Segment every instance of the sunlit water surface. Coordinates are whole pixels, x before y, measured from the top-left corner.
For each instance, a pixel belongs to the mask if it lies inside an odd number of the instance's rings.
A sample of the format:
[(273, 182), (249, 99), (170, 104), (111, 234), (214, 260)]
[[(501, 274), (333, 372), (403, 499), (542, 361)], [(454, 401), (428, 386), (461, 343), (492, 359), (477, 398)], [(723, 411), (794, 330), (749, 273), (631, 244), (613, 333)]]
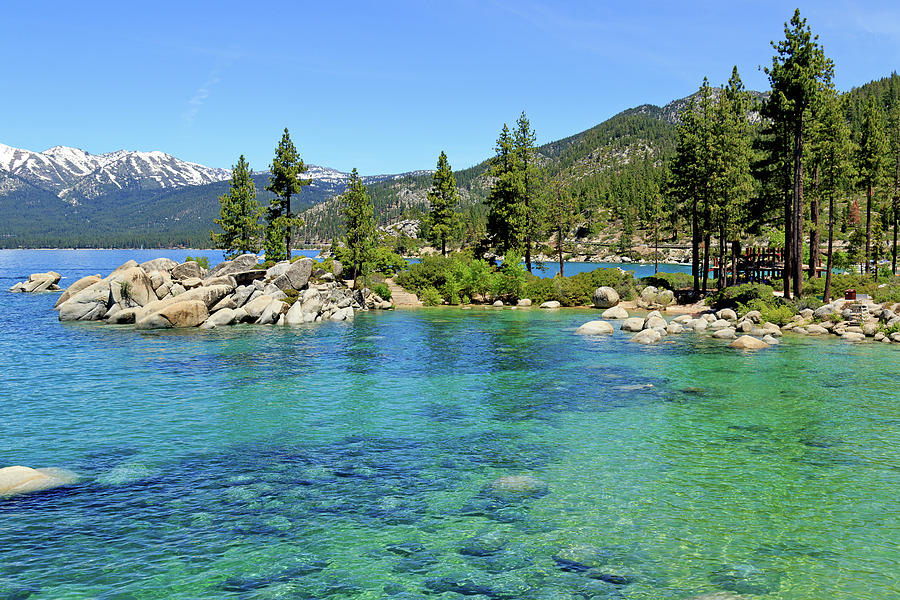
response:
[[(94, 324), (59, 324), (52, 309), (57, 295), (8, 294), (4, 290), (30, 272), (56, 269), (71, 281), (87, 273), (106, 273), (132, 256), (144, 261), (163, 252), (0, 251), (0, 465), (62, 466), (84, 477), (76, 487), (0, 501), (0, 599), (323, 598), (565, 599), (570, 598), (678, 599), (722, 591), (760, 599), (900, 599), (900, 408), (900, 355), (897, 348), (795, 338), (765, 352), (739, 353), (716, 341), (685, 335), (653, 348), (629, 344), (621, 333), (602, 339), (582, 339), (572, 331), (597, 314), (578, 310), (433, 309), (358, 315), (353, 323), (329, 323), (293, 329), (242, 326), (211, 331), (151, 332)], [(489, 483), (506, 475), (530, 475), (547, 483), (547, 491), (523, 498), (494, 495)]]

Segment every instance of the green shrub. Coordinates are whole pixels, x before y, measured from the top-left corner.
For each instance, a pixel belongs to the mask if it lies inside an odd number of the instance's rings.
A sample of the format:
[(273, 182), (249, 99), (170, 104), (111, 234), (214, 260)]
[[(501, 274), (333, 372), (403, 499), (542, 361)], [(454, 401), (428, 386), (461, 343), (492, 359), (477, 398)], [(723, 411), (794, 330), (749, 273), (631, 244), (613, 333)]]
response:
[(426, 287), (418, 293), (419, 299), (427, 306), (436, 306), (441, 304), (443, 299), (439, 291), (432, 287)]
[(184, 262), (192, 261), (197, 263), (201, 268), (205, 269), (209, 269), (210, 267), (209, 261), (207, 257), (201, 256), (193, 257), (187, 256)]
[(373, 253), (373, 271), (390, 276), (394, 274), (405, 270), (409, 267), (409, 263), (399, 254), (395, 252), (390, 248), (383, 246), (377, 246)]
[(380, 297), (384, 300), (391, 300), (391, 291), (389, 287), (384, 283), (376, 283), (372, 285), (371, 290)]
[(763, 321), (774, 323), (780, 326), (789, 322), (797, 313), (791, 306), (783, 302), (767, 302), (760, 298), (750, 300), (746, 305), (740, 304), (738, 313), (743, 314), (752, 310), (756, 310), (760, 312)]
[(639, 280), (640, 285), (645, 286), (653, 286), (659, 288), (672, 290), (672, 291), (692, 288), (693, 284), (693, 278), (690, 273), (658, 273), (654, 275), (645, 277)]
[(748, 305), (753, 301), (758, 299), (768, 304), (774, 303), (774, 289), (770, 286), (764, 284), (754, 283), (748, 283), (724, 288), (724, 289), (714, 293), (709, 298), (709, 303), (714, 309), (732, 308), (736, 308), (740, 305)]

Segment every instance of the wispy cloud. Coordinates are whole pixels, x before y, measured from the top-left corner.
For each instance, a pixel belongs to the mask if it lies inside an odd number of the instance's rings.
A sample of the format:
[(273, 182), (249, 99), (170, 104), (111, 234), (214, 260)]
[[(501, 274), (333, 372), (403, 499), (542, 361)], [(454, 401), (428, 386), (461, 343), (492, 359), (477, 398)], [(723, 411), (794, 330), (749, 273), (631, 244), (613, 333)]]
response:
[(182, 119), (188, 126), (193, 124), (200, 110), (206, 101), (210, 96), (213, 90), (221, 80), (219, 69), (214, 69), (209, 75), (207, 79), (203, 85), (197, 89), (187, 103), (188, 106), (182, 114)]

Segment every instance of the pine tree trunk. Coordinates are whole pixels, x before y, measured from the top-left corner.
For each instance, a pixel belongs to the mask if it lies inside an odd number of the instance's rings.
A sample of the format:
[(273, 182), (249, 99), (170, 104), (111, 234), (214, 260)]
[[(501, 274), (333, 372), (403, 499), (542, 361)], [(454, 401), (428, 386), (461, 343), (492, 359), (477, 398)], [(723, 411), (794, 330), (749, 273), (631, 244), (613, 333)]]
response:
[(834, 193), (832, 189), (829, 194), (829, 219), (828, 242), (826, 268), (826, 277), (823, 300), (827, 303), (831, 301), (831, 285), (832, 275), (833, 253), (834, 214), (833, 216), (834, 206)]
[(795, 138), (794, 167), (793, 206), (793, 234), (794, 238), (793, 247), (793, 278), (794, 296), (798, 298), (802, 295), (802, 224), (803, 210), (802, 201), (803, 189), (802, 185), (803, 169), (802, 158), (803, 148), (802, 119), (799, 119)]
[(867, 186), (866, 195), (866, 231), (865, 254), (865, 272), (869, 273), (871, 269), (870, 264), (871, 240), (871, 220), (872, 206), (873, 186), (871, 181), (869, 181)]
[(898, 215), (898, 211), (900, 211), (900, 196), (895, 196), (893, 199), (893, 236), (892, 259), (892, 273), (895, 277), (897, 273), (898, 237), (898, 220), (900, 220), (900, 215)]
[(739, 240), (732, 240), (732, 285), (737, 285), (738, 277), (739, 256), (741, 251), (741, 244)]
[[(290, 261), (291, 259), (291, 229), (290, 224), (287, 226), (286, 239), (286, 248), (287, 260)], [(286, 211), (285, 213), (287, 218), (290, 219), (291, 215), (290, 208), (290, 195), (286, 195)]]
[(695, 298), (699, 297), (700, 287), (700, 276), (699, 253), (700, 238), (699, 229), (699, 220), (697, 212), (698, 207), (696, 199), (694, 201), (692, 215), (692, 264), (693, 290)]
[(446, 256), (446, 239), (442, 235), (441, 240), (441, 250), (442, 256)]
[[(810, 232), (809, 249), (809, 278), (818, 277), (818, 261), (820, 240), (819, 227), (819, 211), (818, 188), (810, 201), (811, 219), (812, 223)], [(818, 183), (818, 168), (817, 166), (815, 179)]]
[(560, 277), (564, 277), (564, 269), (563, 250), (563, 246), (562, 229), (561, 227), (557, 229), (557, 246), (559, 262), (559, 271)]
[(791, 266), (793, 238), (792, 229), (793, 222), (792, 211), (792, 195), (785, 195), (785, 210), (784, 214), (785, 220), (785, 241), (783, 251), (783, 285), (783, 293), (785, 299), (791, 299)]
[(704, 239), (703, 258), (703, 267), (702, 290), (702, 294), (705, 296), (707, 292), (708, 284), (710, 249), (711, 240), (710, 235), (707, 234)]
[(724, 228), (724, 226), (720, 228), (719, 237), (719, 255), (718, 259), (719, 265), (719, 269), (717, 285), (717, 290), (721, 290), (727, 285), (726, 278), (726, 246)]
[(525, 242), (525, 260), (527, 269), (529, 273), (532, 273), (531, 247), (530, 236), (526, 233)]

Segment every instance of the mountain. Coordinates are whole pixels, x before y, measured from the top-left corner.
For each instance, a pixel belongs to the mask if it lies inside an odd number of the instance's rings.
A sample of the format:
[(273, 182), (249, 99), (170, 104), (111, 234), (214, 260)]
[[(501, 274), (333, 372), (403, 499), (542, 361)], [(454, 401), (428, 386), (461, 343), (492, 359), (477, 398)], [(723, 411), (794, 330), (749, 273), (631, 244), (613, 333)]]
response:
[[(230, 170), (210, 167), (184, 161), (159, 151), (143, 152), (119, 151), (97, 155), (75, 148), (58, 146), (40, 153), (0, 144), (0, 243), (0, 247), (68, 246), (204, 246), (209, 244), (209, 231), (219, 214), (218, 197), (229, 189)], [(292, 202), (292, 210), (300, 211), (340, 194), (346, 189), (350, 174), (326, 167), (310, 165), (304, 177), (312, 181)], [(256, 172), (253, 176), (260, 202), (265, 206), (273, 195), (264, 189), (268, 182), (268, 172)], [(365, 184), (390, 181), (403, 175), (386, 174), (362, 177)]]

